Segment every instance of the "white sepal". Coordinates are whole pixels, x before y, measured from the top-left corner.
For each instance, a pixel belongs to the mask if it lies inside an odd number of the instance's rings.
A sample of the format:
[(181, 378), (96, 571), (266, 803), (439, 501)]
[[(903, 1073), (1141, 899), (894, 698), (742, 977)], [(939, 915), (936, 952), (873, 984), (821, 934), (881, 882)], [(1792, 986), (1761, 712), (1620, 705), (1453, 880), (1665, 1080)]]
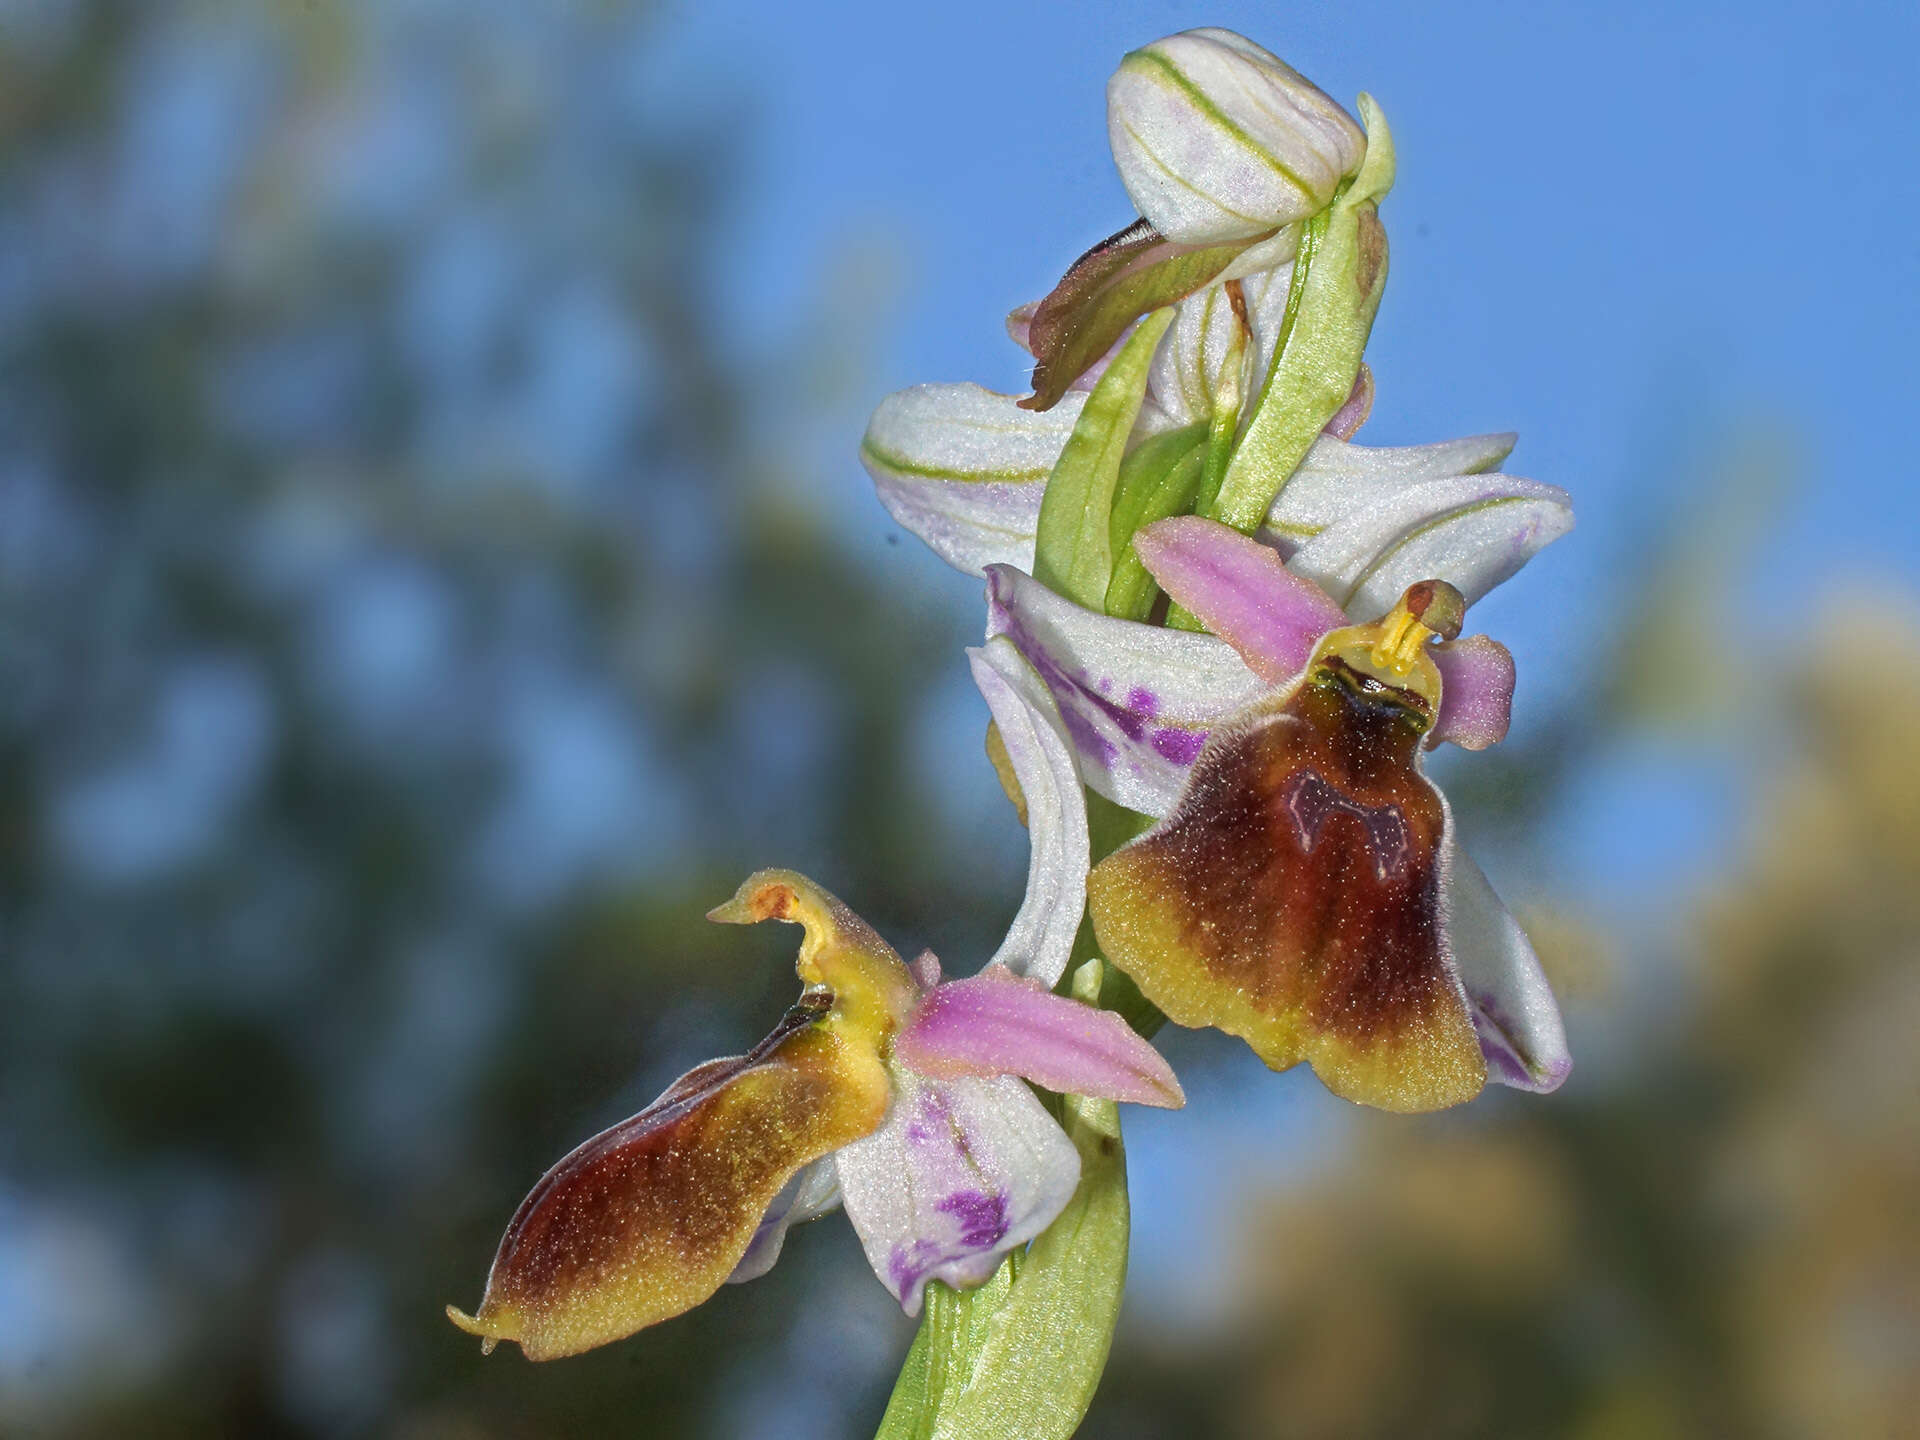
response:
[(874, 1270), (910, 1316), (918, 1314), (926, 1281), (936, 1279), (959, 1288), (975, 1285), (988, 1278), (1008, 1251), (1026, 1245), (1048, 1227), (1073, 1194), (1081, 1167), (1076, 1148), (1022, 1080), (1008, 1076), (931, 1081), (893, 1063), (894, 1101), (887, 1119), (877, 1131), (834, 1155), (845, 1208)]
[(785, 1186), (770, 1205), (744, 1255), (726, 1281), (730, 1284), (744, 1283), (765, 1274), (776, 1263), (782, 1251), (786, 1233), (791, 1226), (813, 1220), (840, 1206), (841, 1200), (833, 1155), (826, 1156), (801, 1169)]
[(1267, 688), (1228, 643), (1216, 637), (1111, 618), (1080, 608), (1016, 569), (996, 565), (988, 573), (988, 635), (1009, 637), (1052, 692), (1086, 785), (1122, 805), (1148, 815), (1163, 815), (1183, 788), (1191, 763), (1212, 724), (1264, 694)]
[(1558, 1006), (1528, 937), (1457, 839), (1456, 826), (1448, 808), (1440, 863), (1445, 926), (1455, 966), (1464, 985), (1491, 1081), (1537, 1092), (1551, 1092), (1565, 1080), (1572, 1063)]
[(1090, 848), (1085, 797), (1074, 756), (1053, 697), (1043, 681), (1010, 640), (1000, 637), (968, 652), (974, 678), (988, 704), (1025, 803), (1030, 851), (1027, 892), (1005, 939), (992, 959), (1014, 972), (1053, 986), (1065, 971), (1085, 907)]
[(1021, 409), (1014, 398), (971, 384), (928, 384), (888, 395), (874, 412), (861, 446), (860, 457), (889, 513), (955, 568), (978, 575), (991, 563), (1032, 564), (1040, 493), (1078, 418), (1086, 395), (1072, 391), (1045, 413)]
[(1441, 579), (1457, 587), (1470, 605), (1519, 570), (1537, 551), (1572, 528), (1571, 498), (1560, 488), (1495, 472), (1402, 484), (1369, 506), (1358, 506), (1302, 543), (1287, 559), (1289, 568), (1321, 585), (1356, 621), (1370, 621), (1388, 612), (1408, 586), (1425, 579)]

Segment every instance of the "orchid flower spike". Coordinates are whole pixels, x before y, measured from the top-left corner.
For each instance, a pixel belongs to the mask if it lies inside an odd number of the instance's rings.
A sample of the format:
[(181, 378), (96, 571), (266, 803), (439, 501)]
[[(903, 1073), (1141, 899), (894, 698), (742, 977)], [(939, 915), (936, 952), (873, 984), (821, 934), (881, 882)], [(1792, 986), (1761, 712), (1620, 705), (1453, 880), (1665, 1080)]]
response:
[(1000, 954), (975, 977), (946, 982), (930, 953), (908, 966), (866, 923), (824, 889), (790, 870), (759, 871), (709, 917), (730, 924), (782, 919), (804, 928), (797, 966), (804, 992), (770, 1034), (748, 1053), (696, 1066), (638, 1114), (585, 1142), (548, 1171), (518, 1208), (499, 1247), (477, 1312), (447, 1311), (456, 1324), (486, 1341), (513, 1340), (534, 1360), (570, 1355), (623, 1337), (702, 1303), (724, 1282), (752, 1279), (773, 1266), (789, 1226), (843, 1204), (878, 1276), (912, 1315), (930, 1278), (962, 1288), (986, 1280), (1005, 1254), (1040, 1235), (1071, 1198), (1081, 1174), (1078, 1149), (1027, 1086), (1171, 1108), (1185, 1102), (1179, 1084), (1159, 1053), (1115, 1015), (1051, 993), (1067, 962), (1084, 903), (1088, 859), (1083, 792), (1044, 686), (1005, 640), (972, 655), (1029, 810), (1036, 878)]
[(1415, 580), (1380, 618), (1355, 626), (1332, 596), (1286, 566), (1274, 550), (1211, 520), (1183, 516), (1147, 525), (1134, 537), (1138, 555), (1159, 584), (1214, 632), (1200, 635), (1093, 615), (1007, 567), (990, 571), (990, 634), (1013, 640), (1049, 685), (1089, 786), (1160, 823), (1092, 870), (1088, 901), (1102, 952), (1175, 1022), (1240, 1034), (1276, 1070), (1307, 1060), (1336, 1094), (1383, 1108), (1413, 1112), (1469, 1100), (1489, 1078), (1536, 1092), (1556, 1089), (1571, 1068), (1558, 1009), (1528, 940), (1459, 844), (1446, 799), (1421, 772), (1422, 751), (1443, 740), (1478, 750), (1506, 733), (1515, 673), (1506, 648), (1483, 635), (1457, 639), (1467, 600), (1445, 581)]

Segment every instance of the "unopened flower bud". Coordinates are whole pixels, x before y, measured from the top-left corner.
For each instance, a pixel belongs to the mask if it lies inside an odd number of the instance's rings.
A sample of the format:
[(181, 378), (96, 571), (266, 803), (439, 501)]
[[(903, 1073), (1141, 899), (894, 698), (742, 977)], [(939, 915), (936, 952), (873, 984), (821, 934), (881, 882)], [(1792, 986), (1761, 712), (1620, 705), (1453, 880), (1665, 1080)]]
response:
[(1336, 102), (1276, 56), (1229, 30), (1210, 28), (1181, 32), (1128, 54), (1107, 86), (1111, 145), (1124, 185), (1141, 214), (1167, 239), (1184, 244), (1210, 244), (1253, 237), (1310, 217), (1326, 207), (1342, 179), (1357, 169), (1367, 149), (1364, 133)]

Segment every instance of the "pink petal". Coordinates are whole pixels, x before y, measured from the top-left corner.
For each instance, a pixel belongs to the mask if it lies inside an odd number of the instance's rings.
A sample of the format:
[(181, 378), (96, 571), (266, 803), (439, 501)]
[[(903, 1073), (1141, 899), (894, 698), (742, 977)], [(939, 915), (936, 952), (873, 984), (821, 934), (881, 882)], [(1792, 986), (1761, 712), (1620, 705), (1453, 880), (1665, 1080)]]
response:
[(1015, 1073), (1053, 1090), (1167, 1108), (1184, 1105), (1184, 1095), (1169, 1066), (1152, 1045), (1138, 1035), (1117, 1015), (1050, 992), (1044, 985), (1017, 977), (1001, 965), (990, 965), (970, 979), (943, 984), (925, 998), (911, 1022), (894, 1040), (894, 1057), (918, 1073), (938, 1079)]
[(1476, 635), (1430, 647), (1430, 653), (1442, 677), (1441, 707), (1429, 743), (1449, 741), (1469, 750), (1485, 749), (1503, 739), (1509, 727), (1516, 669), (1511, 655), (1505, 646), (1485, 635)]
[(1141, 561), (1168, 595), (1203, 621), (1212, 632), (1231, 644), (1254, 672), (1273, 685), (1287, 682), (1301, 671), (1321, 636), (1348, 622), (1341, 608), (1314, 583), (1287, 570), (1276, 552), (1220, 523), (1193, 515), (1158, 521), (1137, 531), (1133, 543)]

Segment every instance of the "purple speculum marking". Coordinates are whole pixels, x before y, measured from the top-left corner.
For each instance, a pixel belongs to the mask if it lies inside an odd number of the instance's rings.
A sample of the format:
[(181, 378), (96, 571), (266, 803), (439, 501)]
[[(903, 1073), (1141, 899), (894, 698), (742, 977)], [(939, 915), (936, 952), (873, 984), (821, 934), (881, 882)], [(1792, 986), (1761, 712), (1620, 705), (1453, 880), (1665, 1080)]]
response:
[(1116, 756), (1118, 748), (1097, 730), (1092, 722), (1073, 702), (1082, 695), (1106, 708), (1113, 709), (1074, 681), (1043, 648), (1032, 644), (1029, 637), (1024, 645), (1016, 640), (1017, 646), (1039, 674), (1059, 703), (1061, 719), (1078, 748), (1111, 764)]
[(954, 1123), (951, 1107), (946, 1098), (937, 1087), (929, 1087), (921, 1093), (913, 1116), (907, 1122), (906, 1133), (909, 1143), (918, 1146), (950, 1144), (963, 1159), (972, 1159), (972, 1148), (965, 1128)]
[(1403, 817), (1395, 806), (1368, 806), (1340, 792), (1313, 771), (1302, 770), (1291, 777), (1281, 791), (1281, 804), (1291, 819), (1303, 851), (1310, 852), (1316, 847), (1327, 819), (1335, 813), (1348, 815), (1360, 823), (1380, 881), (1405, 875), (1409, 865), (1410, 837)]
[[(1111, 760), (1116, 748), (1095, 731), (1086, 717), (1077, 713), (1072, 701), (1081, 698), (1107, 717), (1124, 736), (1137, 742), (1144, 736), (1146, 721), (1141, 715), (1100, 695), (1091, 685), (1068, 672), (1043, 647), (1034, 645), (1029, 637), (1019, 648), (1062, 704), (1062, 718), (1079, 739), (1082, 732), (1078, 727), (1085, 727), (1084, 733), (1091, 738), (1095, 752)], [(1146, 697), (1157, 711), (1157, 702), (1147, 691), (1135, 690), (1133, 695)]]
[(1189, 765), (1206, 736), (1169, 726), (1148, 736), (1148, 721), (1160, 713), (1159, 696), (1143, 686), (1131, 687), (1124, 705), (1107, 698), (1092, 680), (1069, 672), (1033, 635), (1014, 610), (1005, 603), (1001, 581), (997, 576), (991, 599), (996, 632), (1009, 636), (1055, 697), (1064, 727), (1077, 748), (1110, 768), (1119, 757), (1119, 747), (1101, 731), (1094, 717), (1096, 713), (1129, 741), (1148, 744), (1171, 763)]
[(896, 1292), (904, 1297), (939, 1262), (935, 1257), (935, 1247), (929, 1242), (921, 1240), (909, 1247), (896, 1245), (890, 1254), (888, 1268)]
[(937, 1089), (928, 1088), (919, 1095), (912, 1115), (907, 1121), (906, 1134), (909, 1144), (924, 1145), (946, 1138), (953, 1129), (950, 1110), (944, 1098)]
[(1111, 766), (1117, 754), (1117, 747), (1099, 732), (1092, 723), (1071, 702), (1060, 706), (1061, 719), (1079, 749), (1086, 753), (1100, 757), (1103, 763)]
[(1126, 707), (1107, 699), (1092, 687), (1082, 685), (1081, 690), (1093, 704), (1100, 708), (1128, 739), (1138, 741), (1143, 738), (1146, 726), (1145, 718)]

